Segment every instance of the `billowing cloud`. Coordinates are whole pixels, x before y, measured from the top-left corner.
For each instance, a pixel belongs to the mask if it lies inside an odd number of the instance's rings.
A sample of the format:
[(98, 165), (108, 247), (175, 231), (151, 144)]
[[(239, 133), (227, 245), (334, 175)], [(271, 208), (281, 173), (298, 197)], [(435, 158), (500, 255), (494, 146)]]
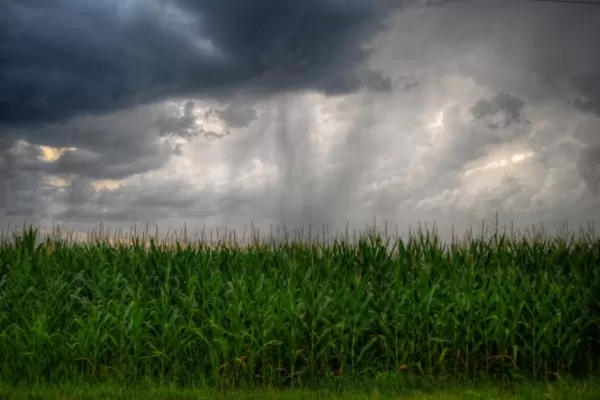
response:
[[(0, 118), (0, 204), (5, 220), (28, 219), (44, 225), (54, 220), (71, 224), (79, 230), (102, 221), (119, 226), (146, 223), (194, 229), (226, 226), (243, 230), (251, 221), (264, 229), (285, 223), (289, 229), (327, 224), (332, 230), (386, 220), (403, 231), (422, 220), (461, 230), (499, 214), (502, 222), (514, 221), (522, 227), (542, 222), (554, 228), (567, 219), (575, 226), (600, 217), (598, 190), (600, 157), (599, 64), (598, 34), (600, 7), (571, 4), (494, 0), (410, 2), (410, 7), (397, 7), (403, 2), (338, 0), (297, 2), (263, 0), (249, 3), (229, 1), (171, 1), (160, 7), (152, 2), (92, 2), (59, 0), (57, 8), (18, 2), (7, 3), (12, 19), (0, 28), (0, 38), (9, 38), (10, 61), (1, 65)], [(67, 15), (86, 24), (49, 24)]]
[(369, 53), (364, 46), (372, 35), (382, 28), (385, 14), (393, 7), (382, 0), (361, 1), (357, 0), (260, 0), (249, 2), (234, 0), (213, 1), (209, 0), (195, 1), (180, 0), (88, 1), (58, 0), (50, 2), (25, 2), (9, 0), (2, 5), (0, 36), (3, 51), (0, 75), (0, 124), (29, 124), (63, 121), (78, 115), (108, 112), (175, 96), (198, 94), (205, 96), (227, 96), (243, 90), (265, 95), (288, 90), (316, 89), (331, 93), (347, 93), (365, 85), (385, 89), (386, 80), (363, 65)]

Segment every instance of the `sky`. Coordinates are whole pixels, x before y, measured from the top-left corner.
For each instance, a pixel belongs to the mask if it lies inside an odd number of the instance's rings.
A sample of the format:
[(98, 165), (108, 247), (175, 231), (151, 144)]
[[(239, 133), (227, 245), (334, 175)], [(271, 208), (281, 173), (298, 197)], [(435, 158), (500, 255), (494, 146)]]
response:
[(482, 220), (520, 229), (542, 224), (550, 229), (585, 226), (600, 218), (600, 6), (518, 0), (48, 0), (6, 0), (0, 4), (0, 225), (65, 226), (81, 232), (102, 224), (115, 229), (149, 225), (164, 230), (211, 230), (283, 227), (288, 230), (327, 227), (329, 232), (385, 224), (401, 233), (420, 224), (436, 224), (442, 233), (480, 227)]

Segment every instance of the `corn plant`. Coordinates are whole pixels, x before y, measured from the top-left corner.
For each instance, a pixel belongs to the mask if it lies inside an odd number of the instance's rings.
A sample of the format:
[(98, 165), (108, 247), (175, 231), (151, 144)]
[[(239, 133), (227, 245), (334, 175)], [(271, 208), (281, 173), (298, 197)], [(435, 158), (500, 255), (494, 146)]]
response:
[(296, 386), (344, 376), (376, 376), (381, 373), (418, 374), (437, 377), (468, 376), (479, 374), (546, 378), (566, 373), (585, 374), (598, 370), (600, 359), (600, 241), (594, 235), (582, 234), (559, 238), (497, 234), (444, 243), (432, 232), (418, 230), (405, 239), (386, 237), (370, 232), (353, 241), (340, 238), (320, 242), (298, 238), (252, 240), (240, 246), (229, 239), (215, 242), (184, 240), (165, 242), (150, 238), (122, 241), (94, 240), (72, 243), (53, 236), (41, 241), (31, 228), (0, 243), (0, 378), (12, 382), (20, 380), (54, 382), (78, 379), (95, 380), (112, 379), (134, 382), (146, 379), (189, 385), (203, 382), (241, 386), (265, 385)]

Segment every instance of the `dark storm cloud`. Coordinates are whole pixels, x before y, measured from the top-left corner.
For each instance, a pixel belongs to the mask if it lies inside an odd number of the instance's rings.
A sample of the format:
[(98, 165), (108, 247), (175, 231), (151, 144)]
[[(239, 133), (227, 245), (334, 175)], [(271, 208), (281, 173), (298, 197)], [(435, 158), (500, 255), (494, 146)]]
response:
[[(7, 129), (0, 133), (0, 216), (4, 213), (33, 217), (27, 210), (32, 210), (36, 207), (42, 214), (45, 207), (53, 203), (56, 193), (48, 193), (54, 190), (45, 183), (45, 178), (52, 176), (59, 177), (68, 177), (73, 180), (108, 179), (118, 180), (160, 168), (177, 152), (167, 141), (162, 143), (158, 140), (159, 126), (157, 120), (173, 113), (165, 107), (151, 106), (107, 115), (74, 119), (64, 124), (22, 129)], [(69, 149), (61, 154), (57, 159), (50, 162), (41, 159), (43, 155), (39, 145)], [(76, 203), (75, 197), (65, 199), (66, 203), (71, 205)]]
[(214, 112), (217, 116), (231, 128), (236, 128), (245, 127), (254, 120), (256, 119), (257, 113), (253, 106), (243, 104), (229, 103), (225, 108), (212, 110), (209, 112)]
[(74, 150), (64, 152), (55, 162), (36, 166), (50, 174), (75, 174), (97, 179), (122, 179), (131, 175), (158, 168), (168, 161), (174, 152), (167, 142), (160, 143), (158, 140), (160, 129), (159, 121), (174, 112), (155, 105), (154, 107), (143, 107), (114, 114), (74, 119), (64, 124), (55, 124), (37, 128), (7, 130), (7, 137), (14, 140), (25, 139), (30, 143), (57, 148), (74, 148)]
[[(400, 4), (383, 0), (315, 0), (301, 1), (260, 0), (249, 3), (235, 0), (194, 2), (181, 0), (155, 1), (104, 1), (54, 0), (43, 2), (10, 0), (0, 3), (0, 141), (7, 144), (0, 146), (0, 195), (3, 209), (25, 203), (21, 197), (36, 192), (43, 174), (67, 176), (77, 180), (118, 179), (160, 168), (174, 155), (182, 155), (181, 145), (158, 144), (157, 137), (168, 139), (222, 138), (232, 129), (245, 127), (257, 117), (251, 104), (236, 101), (234, 94), (248, 91), (252, 97), (286, 91), (313, 89), (337, 95), (363, 87), (389, 91), (389, 81), (364, 65), (369, 51), (363, 47), (382, 26), (388, 11)], [(169, 97), (204, 97), (228, 100), (220, 106), (211, 108), (208, 113), (225, 124), (224, 132), (214, 132), (195, 125), (194, 102), (189, 102), (180, 110), (154, 102)], [(77, 148), (63, 154), (54, 163), (43, 163), (36, 159), (27, 165), (6, 152), (20, 138), (36, 145)], [(66, 199), (68, 204), (75, 205), (74, 199)], [(29, 178), (22, 177), (27, 169)]]
[[(181, 112), (168, 115), (162, 115), (157, 119), (156, 124), (159, 130), (159, 136), (163, 138), (175, 138), (190, 141), (201, 137), (218, 139), (229, 135), (231, 129), (247, 127), (257, 116), (257, 112), (253, 106), (245, 103), (238, 100), (234, 100), (221, 107), (211, 107), (201, 115), (195, 115), (196, 102), (189, 100), (183, 104)], [(198, 119), (203, 120), (215, 120), (224, 124), (224, 131), (219, 133), (207, 130), (197, 125)]]
[[(507, 126), (510, 122), (519, 121), (520, 119), (522, 110), (525, 105), (524, 101), (510, 94), (501, 92), (492, 99), (482, 99), (472, 106), (470, 110), (471, 114), (477, 119), (482, 119), (486, 117), (492, 116), (498, 113), (502, 114), (504, 118), (503, 124)], [(499, 127), (494, 124), (493, 127)]]
[(194, 139), (205, 133), (205, 131), (196, 127), (196, 116), (192, 114), (195, 104), (192, 100), (184, 102), (183, 111), (180, 115), (176, 114), (170, 115), (163, 115), (156, 119), (160, 137), (176, 137), (188, 140)]
[(158, 146), (155, 151), (149, 152), (148, 154), (140, 155), (132, 162), (128, 154), (111, 153), (103, 154), (99, 154), (84, 150), (78, 149), (66, 152), (44, 170), (48, 173), (56, 175), (77, 175), (95, 179), (108, 179), (117, 180), (126, 178), (136, 174), (145, 172), (159, 168), (169, 159), (171, 153), (169, 148), (161, 152)]
[[(358, 45), (369, 40), (379, 27), (391, 1), (307, 0), (227, 0), (169, 1), (183, 11), (173, 15), (143, 0), (109, 10), (109, 1), (50, 0), (19, 4), (21, 20), (0, 21), (0, 42), (12, 29), (11, 46), (19, 36), (27, 46), (19, 50), (4, 46), (14, 57), (0, 60), (0, 83), (13, 91), (0, 90), (6, 117), (0, 122), (20, 129), (3, 130), (5, 139), (26, 138), (35, 144), (78, 147), (53, 164), (12, 164), (12, 182), (22, 182), (20, 198), (11, 194), (11, 212), (31, 210), (38, 167), (49, 173), (76, 175), (70, 188), (58, 190), (46, 202), (66, 205), (51, 215), (62, 221), (144, 221), (170, 218), (174, 223), (236, 223), (262, 219), (296, 228), (325, 223), (343, 228), (350, 219), (358, 224), (382, 216), (403, 225), (420, 219), (467, 226), (500, 210), (524, 223), (540, 223), (540, 218), (581, 220), (598, 215), (598, 201), (588, 193), (597, 189), (599, 130), (598, 84), (600, 7), (550, 4), (521, 0), (471, 0), (440, 7), (391, 13), (399, 22), (375, 41), (373, 58)], [(316, 120), (313, 106), (324, 98), (300, 95), (303, 89), (315, 89), (331, 94), (352, 92), (362, 85), (375, 90), (325, 101), (342, 101), (347, 110), (331, 112), (329, 121)], [(143, 185), (132, 179), (116, 191), (95, 191), (93, 179), (118, 178), (157, 169)], [(249, 162), (255, 159), (278, 168), (270, 188), (266, 179), (247, 178)], [(329, 128), (344, 137), (327, 156), (311, 154), (331, 143)], [(198, 137), (222, 137), (231, 131), (231, 136), (218, 143), (191, 143)], [(157, 102), (169, 97), (193, 101), (182, 106)], [(21, 117), (45, 125), (40, 129), (24, 129)], [(430, 132), (441, 109), (445, 109), (443, 124)], [(175, 143), (175, 149), (157, 143), (158, 136)], [(443, 1), (414, 0), (418, 5), (438, 5)], [(182, 164), (176, 160), (160, 170), (174, 154), (182, 156)], [(525, 161), (513, 162), (512, 157), (532, 152)], [(30, 184), (20, 174), (20, 168), (29, 168)], [(505, 167), (486, 169), (487, 163), (505, 162)], [(49, 125), (47, 121), (70, 120), (65, 125)], [(148, 101), (151, 105), (115, 112)], [(83, 113), (108, 113), (103, 116), (83, 117)], [(211, 38), (214, 49), (199, 40)], [(69, 17), (50, 28), (63, 14)], [(14, 10), (18, 2), (4, 2)], [(576, 143), (572, 133), (589, 148)], [(219, 101), (205, 104), (207, 96)]]
[(386, 89), (386, 79), (362, 68), (369, 51), (362, 47), (382, 26), (386, 14), (395, 3), (384, 0), (255, 0), (251, 1), (229, 0), (104, 1), (98, 2), (79, 0), (28, 1), (6, 0), (0, 8), (0, 124), (18, 125), (62, 121), (81, 114), (106, 112), (172, 96), (200, 93), (207, 95), (227, 95), (244, 88), (262, 94), (289, 90), (310, 88), (332, 93), (345, 93), (366, 85), (379, 89)]

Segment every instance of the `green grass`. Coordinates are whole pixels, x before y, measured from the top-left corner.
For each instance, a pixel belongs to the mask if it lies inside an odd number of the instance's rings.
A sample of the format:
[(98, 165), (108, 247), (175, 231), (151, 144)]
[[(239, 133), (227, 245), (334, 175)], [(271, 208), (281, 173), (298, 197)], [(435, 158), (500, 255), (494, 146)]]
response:
[(141, 385), (126, 388), (122, 386), (106, 384), (98, 385), (67, 385), (53, 386), (45, 385), (23, 388), (15, 388), (7, 386), (0, 386), (0, 397), (5, 399), (26, 400), (66, 399), (89, 400), (112, 399), (135, 400), (198, 400), (202, 399), (269, 400), (296, 400), (319, 399), (360, 400), (506, 400), (597, 400), (600, 396), (600, 384), (596, 379), (588, 382), (527, 383), (503, 387), (495, 384), (481, 384), (469, 386), (460, 385), (432, 388), (427, 390), (410, 388), (380, 388), (376, 387), (362, 388), (338, 388), (325, 387), (309, 389), (266, 389), (218, 391), (209, 389), (183, 388), (169, 386)]
[(10, 385), (60, 385), (66, 382), (131, 385), (148, 380), (160, 386), (230, 388), (313, 388), (371, 380), (388, 380), (398, 387), (414, 387), (415, 376), (447, 381), (483, 376), (500, 382), (549, 381), (566, 375), (584, 377), (597, 372), (600, 362), (600, 239), (591, 234), (565, 235), (561, 237), (501, 235), (470, 237), (444, 245), (433, 232), (418, 231), (405, 241), (366, 233), (356, 241), (341, 238), (329, 242), (300, 239), (262, 239), (243, 247), (224, 240), (216, 244), (180, 240), (171, 244), (135, 237), (126, 245), (97, 240), (86, 243), (68, 243), (52, 237), (40, 243), (33, 229), (0, 244), (0, 380)]

